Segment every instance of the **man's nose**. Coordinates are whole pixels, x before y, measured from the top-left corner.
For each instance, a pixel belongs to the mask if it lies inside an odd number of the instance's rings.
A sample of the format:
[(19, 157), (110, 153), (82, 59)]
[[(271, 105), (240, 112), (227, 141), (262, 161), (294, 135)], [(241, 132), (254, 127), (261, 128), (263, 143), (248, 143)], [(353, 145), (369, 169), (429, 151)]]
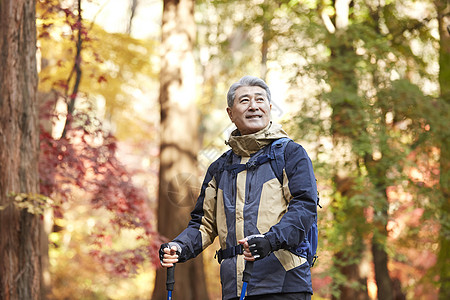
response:
[(250, 99), (249, 104), (249, 109), (255, 110), (259, 108), (258, 107), (256, 99)]

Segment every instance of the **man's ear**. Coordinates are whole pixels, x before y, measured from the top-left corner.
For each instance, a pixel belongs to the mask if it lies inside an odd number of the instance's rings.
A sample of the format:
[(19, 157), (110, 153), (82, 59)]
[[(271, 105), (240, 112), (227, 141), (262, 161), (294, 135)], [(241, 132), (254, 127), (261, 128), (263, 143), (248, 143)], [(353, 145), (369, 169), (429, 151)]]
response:
[(227, 107), (226, 110), (229, 117), (232, 122), (234, 122), (232, 116), (232, 111), (230, 107)]

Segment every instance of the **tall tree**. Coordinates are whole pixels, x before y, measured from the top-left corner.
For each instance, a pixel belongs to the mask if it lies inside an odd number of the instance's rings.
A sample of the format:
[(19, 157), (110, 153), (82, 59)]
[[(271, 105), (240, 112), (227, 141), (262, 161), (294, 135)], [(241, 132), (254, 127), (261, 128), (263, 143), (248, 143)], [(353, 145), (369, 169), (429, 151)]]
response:
[(440, 247), (437, 264), (440, 270), (440, 285), (439, 299), (449, 299), (450, 297), (450, 210), (450, 139), (448, 130), (448, 121), (449, 113), (448, 108), (450, 105), (450, 87), (449, 83), (450, 79), (450, 1), (443, 1), (435, 0), (435, 4), (438, 16), (439, 31), (440, 39), (439, 62), (440, 69), (439, 74), (440, 96), (443, 102), (442, 117), (446, 120), (447, 125), (442, 124), (439, 136), (440, 140), (440, 149), (441, 153), (440, 160), (440, 184), (442, 193), (442, 197), (440, 210), (441, 220), (440, 219), (441, 226), (439, 242), (440, 242)]
[[(387, 249), (389, 210), (391, 206), (388, 196), (388, 187), (396, 184), (401, 177), (394, 174), (406, 164), (407, 154), (418, 149), (430, 135), (425, 128), (430, 118), (425, 104), (430, 101), (401, 69), (399, 62), (405, 60), (412, 72), (420, 72), (420, 60), (411, 55), (409, 42), (400, 37), (409, 34), (416, 35), (426, 29), (426, 21), (410, 20), (408, 25), (404, 17), (398, 16), (393, 5), (386, 5), (376, 2), (368, 2), (367, 11), (352, 12), (350, 22), (339, 16), (339, 12), (350, 14), (352, 5), (358, 5), (357, 1), (335, 1), (335, 24), (337, 40), (338, 49), (331, 44), (331, 61), (337, 53), (342, 59), (329, 65), (329, 82), (332, 90), (329, 98), (333, 111), (333, 138), (336, 138), (336, 129), (340, 129), (337, 133), (347, 138), (351, 148), (351, 152), (360, 171), (359, 177), (365, 181), (364, 185), (372, 191), (366, 195), (364, 206), (370, 206), (375, 216), (369, 221), (372, 228), (371, 249), (379, 299), (392, 299), (403, 292), (395, 289), (387, 263), (393, 259), (389, 257)], [(398, 70), (399, 79), (394, 81), (390, 70)], [(397, 126), (403, 119), (411, 124), (405, 127)], [(344, 36), (340, 30), (342, 24), (349, 27)], [(393, 60), (386, 59), (387, 54), (398, 59)], [(364, 19), (369, 20), (364, 24), (360, 21)], [(415, 105), (416, 110), (408, 109)], [(402, 140), (399, 136), (409, 137)], [(389, 38), (387, 33), (391, 34), (393, 38)], [(352, 125), (348, 123), (351, 119)]]
[[(322, 122), (322, 130), (312, 129), (314, 133), (330, 133), (338, 156), (330, 159), (337, 170), (334, 180), (335, 186), (335, 200), (331, 208), (334, 213), (333, 225), (329, 232), (328, 241), (336, 252), (336, 269), (341, 271), (332, 278), (340, 293), (336, 297), (357, 298), (355, 286), (364, 285), (365, 280), (358, 280), (361, 259), (354, 252), (360, 252), (370, 237), (373, 261), (379, 299), (392, 299), (403, 292), (393, 283), (389, 270), (396, 262), (396, 257), (388, 255), (390, 232), (386, 229), (397, 199), (388, 197), (388, 189), (399, 184), (411, 163), (407, 155), (420, 149), (430, 137), (428, 130), (430, 119), (430, 97), (426, 97), (418, 86), (421, 81), (414, 78), (433, 79), (426, 71), (427, 62), (422, 55), (413, 54), (412, 40), (426, 41), (430, 39), (428, 31), (428, 19), (418, 19), (400, 12), (408, 7), (409, 1), (382, 3), (375, 1), (361, 1), (335, 0), (332, 7), (324, 1), (319, 1), (316, 18), (311, 17), (311, 26), (307, 26), (303, 32), (313, 31), (317, 34), (305, 36), (304, 51), (297, 52), (306, 54), (305, 60), (310, 60), (312, 68), (303, 67), (299, 69), (309, 71), (307, 76), (317, 73), (318, 85), (327, 83), (318, 97), (320, 104), (326, 103), (325, 110), (317, 109), (317, 115), (311, 116), (311, 112), (303, 108), (299, 118), (304, 120), (299, 126), (304, 133), (315, 124)], [(326, 48), (321, 58), (312, 51), (318, 46)], [(327, 28), (328, 34), (318, 31), (317, 27)], [(418, 207), (423, 203), (418, 196), (415, 200)], [(329, 108), (330, 118), (324, 119)], [(348, 248), (352, 256), (345, 253)]]
[(0, 204), (1, 208), (0, 213), (0, 299), (39, 299), (41, 277), (39, 237), (40, 227), (40, 220), (39, 216), (29, 213), (27, 209), (20, 209), (14, 204), (19, 201), (28, 205), (31, 211), (38, 197), (38, 148), (39, 150), (36, 101), (37, 91), (36, 48), (35, 1), (27, 0), (1, 0), (0, 5), (0, 135)]
[[(198, 143), (198, 118), (195, 103), (195, 68), (193, 50), (195, 39), (194, 0), (165, 0), (163, 9), (160, 82), (160, 94), (159, 98), (161, 114), (160, 158), (158, 224), (158, 231), (169, 239), (175, 238), (187, 225), (190, 217), (188, 213), (192, 210), (199, 188), (196, 179)], [(202, 259), (200, 257), (177, 266), (175, 274), (176, 287), (175, 291), (182, 291), (184, 299), (208, 299), (204, 277)], [(161, 269), (157, 271), (153, 299), (165, 299), (165, 270)]]
[(361, 227), (366, 225), (363, 219), (354, 227), (355, 223), (340, 219), (350, 216), (363, 216), (366, 203), (361, 201), (357, 179), (360, 175), (357, 164), (359, 157), (354, 151), (355, 144), (364, 143), (364, 135), (360, 133), (366, 128), (366, 118), (364, 118), (363, 99), (358, 96), (358, 83), (355, 71), (358, 59), (349, 40), (351, 34), (347, 32), (349, 20), (349, 1), (335, 1), (336, 16), (334, 22), (336, 30), (331, 33), (329, 46), (331, 51), (330, 62), (330, 67), (327, 72), (331, 89), (327, 96), (332, 108), (332, 125), (333, 143), (336, 148), (345, 147), (351, 153), (342, 157), (340, 164), (347, 167), (335, 168), (334, 181), (337, 197), (333, 200), (338, 203), (337, 210), (333, 208), (335, 220), (342, 225), (345, 224), (339, 238), (341, 245), (335, 255), (334, 266), (345, 278), (344, 282), (336, 278), (334, 283), (339, 291), (338, 299), (367, 299), (366, 279), (360, 273), (360, 264), (365, 251), (364, 238), (364, 231)]

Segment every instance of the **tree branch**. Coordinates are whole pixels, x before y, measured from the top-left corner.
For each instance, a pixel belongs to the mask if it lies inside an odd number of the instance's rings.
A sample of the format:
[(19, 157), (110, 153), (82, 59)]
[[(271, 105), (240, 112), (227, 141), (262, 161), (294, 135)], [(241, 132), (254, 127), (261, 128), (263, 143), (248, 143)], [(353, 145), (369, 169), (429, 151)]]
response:
[[(78, 30), (76, 46), (76, 53), (75, 58), (74, 65), (70, 74), (67, 80), (66, 91), (66, 96), (69, 100), (67, 107), (67, 114), (63, 132), (61, 138), (65, 137), (67, 133), (67, 129), (70, 124), (73, 113), (75, 107), (75, 103), (79, 89), (82, 74), (81, 65), (81, 54), (83, 38), (82, 37), (83, 30), (82, 21), (81, 4), (81, 0), (78, 0), (78, 18), (77, 23)], [(69, 88), (70, 82), (75, 72), (75, 82), (70, 95), (69, 96), (67, 92)]]

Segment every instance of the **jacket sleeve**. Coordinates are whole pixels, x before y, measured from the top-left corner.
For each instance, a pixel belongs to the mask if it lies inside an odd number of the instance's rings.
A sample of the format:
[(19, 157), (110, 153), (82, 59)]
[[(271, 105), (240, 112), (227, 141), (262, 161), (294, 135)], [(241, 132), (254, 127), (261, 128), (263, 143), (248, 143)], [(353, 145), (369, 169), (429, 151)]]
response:
[(316, 182), (311, 161), (303, 147), (294, 142), (289, 142), (286, 147), (285, 156), (285, 167), (283, 177), (283, 189), (290, 193), (290, 200), (287, 211), (278, 223), (271, 227), (265, 235), (269, 240), (273, 251), (280, 249), (295, 249), (305, 238), (312, 224), (317, 216), (317, 189)]
[(201, 191), (191, 215), (191, 219), (186, 229), (173, 240), (181, 246), (181, 253), (179, 257), (179, 261), (182, 262), (195, 257), (200, 253), (208, 246), (212, 243), (217, 235), (216, 218), (216, 201), (217, 189), (215, 176), (218, 160), (209, 167), (204, 179), (201, 189)]

